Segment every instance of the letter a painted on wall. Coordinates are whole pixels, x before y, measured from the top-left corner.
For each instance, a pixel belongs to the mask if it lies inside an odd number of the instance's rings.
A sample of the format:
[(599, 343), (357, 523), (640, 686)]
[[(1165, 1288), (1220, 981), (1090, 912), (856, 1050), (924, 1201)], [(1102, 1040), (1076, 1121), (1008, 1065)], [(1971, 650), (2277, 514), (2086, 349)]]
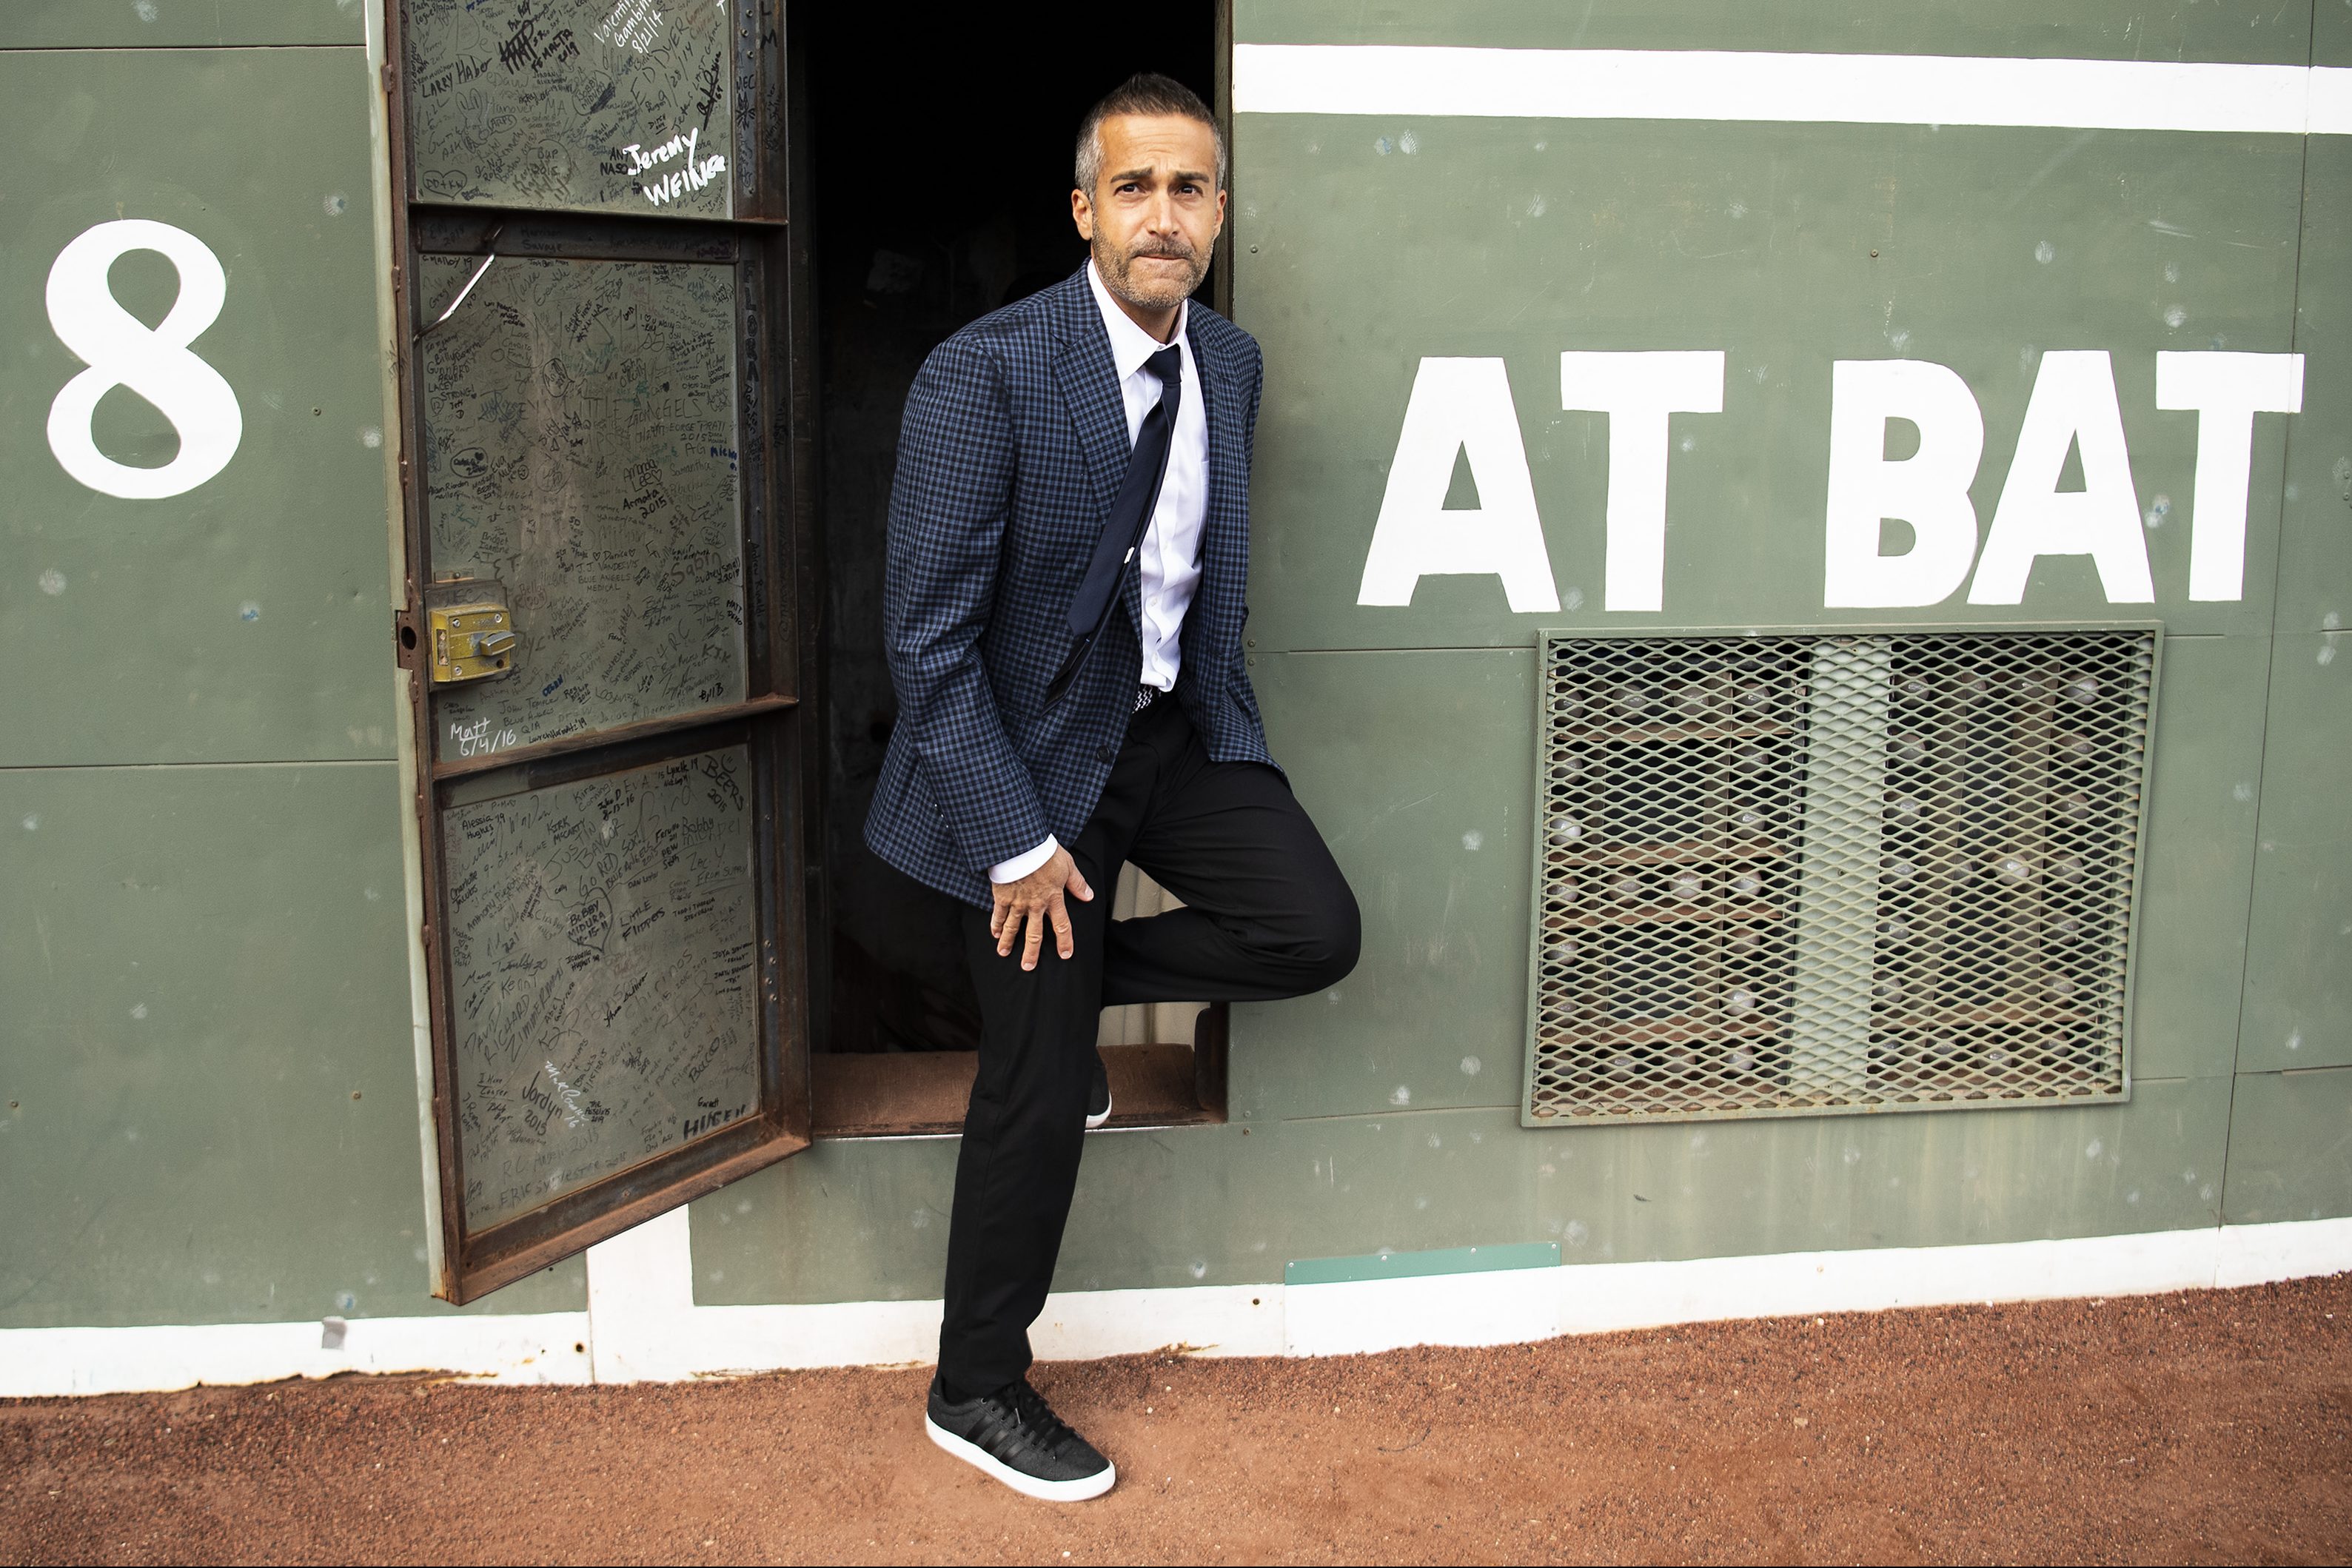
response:
[[(2092, 558), (2108, 603), (2152, 603), (2155, 595), (2109, 355), (2106, 351), (2063, 351), (2044, 353), (2027, 406), (2015, 452), (1969, 595), (1971, 605), (2021, 605), (2034, 560), (2044, 555), (2087, 554)], [(2078, 447), (2084, 485), (2078, 492), (2057, 489), (2070, 447)]]
[[(1359, 605), (1409, 605), (1420, 577), (1439, 574), (1498, 575), (1512, 613), (1555, 613), (1559, 607), (1505, 363), (1499, 358), (1426, 358), (1420, 361), (1361, 579)], [(1465, 456), (1482, 505), (1476, 510), (1446, 510), (1444, 503), (1457, 456)]]

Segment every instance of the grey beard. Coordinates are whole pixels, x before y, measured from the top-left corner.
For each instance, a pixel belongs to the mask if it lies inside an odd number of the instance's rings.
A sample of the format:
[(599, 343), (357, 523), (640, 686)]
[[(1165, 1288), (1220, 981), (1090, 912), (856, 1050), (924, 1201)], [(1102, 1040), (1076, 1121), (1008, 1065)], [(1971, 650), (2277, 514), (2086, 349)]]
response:
[(1158, 288), (1148, 291), (1130, 276), (1130, 258), (1124, 254), (1107, 254), (1107, 247), (1097, 243), (1093, 248), (1097, 268), (1108, 289), (1118, 297), (1137, 308), (1158, 310), (1172, 308), (1181, 303), (1198, 286), (1208, 268), (1197, 254), (1185, 258), (1188, 267), (1187, 279), (1180, 289), (1171, 284), (1163, 295)]

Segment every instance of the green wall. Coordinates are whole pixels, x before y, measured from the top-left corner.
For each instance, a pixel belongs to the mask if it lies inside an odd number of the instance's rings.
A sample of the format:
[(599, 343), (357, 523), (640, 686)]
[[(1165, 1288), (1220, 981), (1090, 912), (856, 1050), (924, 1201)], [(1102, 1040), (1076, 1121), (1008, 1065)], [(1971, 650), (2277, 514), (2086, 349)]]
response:
[[(1062, 1265), (1064, 1288), (1273, 1280), (1288, 1257), (1556, 1238), (1570, 1262), (2019, 1239), (2352, 1214), (2352, 994), (2343, 988), (2352, 918), (2345, 796), (2321, 781), (2343, 755), (2345, 668), (2318, 658), (2351, 577), (2352, 356), (2331, 353), (2326, 322), (2347, 312), (2346, 149), (2336, 140), (2209, 133), (1243, 114), (1235, 127), (1235, 311), (1268, 355), (1255, 499), (1254, 668), (1273, 741), (1361, 898), (1365, 963), (1329, 994), (1236, 1012), (1231, 1126), (1093, 1141)], [(1558, 1131), (1519, 1126), (1537, 629), (2146, 620), (2167, 628), (2147, 826), (2127, 1105)], [(1832, 360), (1916, 357), (1958, 370), (1983, 408), (1986, 447), (1971, 499), (1990, 524), (2043, 351), (2110, 353), (2157, 601), (2111, 605), (2083, 559), (2041, 561), (2020, 605), (1825, 611), (1822, 532)], [(1972, 53), (2303, 65), (2312, 58), (2314, 14), (2200, 5), (1944, 5), (1869, 12), (1820, 4), (1546, 5), (1496, 0), (1446, 8), (1239, 3), (1239, 42)], [(1496, 576), (1424, 576), (1407, 607), (1356, 602), (1415, 368), (1424, 356), (1496, 356), (1506, 364), (1561, 611), (1515, 616)], [(728, 1301), (928, 1294), (943, 1254), (952, 1145), (828, 1145), (697, 1206), (698, 1299)], [(1649, 616), (1601, 608), (1609, 416), (1559, 408), (1563, 350), (1722, 350), (1723, 412), (1672, 416), (1664, 609)], [(2303, 414), (2256, 420), (2242, 599), (2187, 598), (2198, 416), (2156, 407), (2156, 353), (2217, 349), (2310, 355)], [(2295, 1060), (2272, 1045), (2303, 1022)]]
[[(19, 0), (0, 16), (0, 136), (16, 150), (0, 232), (0, 466), (8, 500), (0, 512), (0, 1326), (263, 1321), (445, 1310), (425, 1298), (425, 1232), (390, 637), (384, 374), (378, 329), (369, 67), (357, 0), (153, 0), (147, 6)], [(96, 493), (63, 472), (45, 436), (51, 402), (80, 365), (50, 326), (44, 285), (58, 253), (92, 226), (126, 217), (156, 220), (192, 234), (219, 259), (227, 283), (220, 318), (191, 345), (235, 390), (243, 435), (219, 476), (175, 498), (131, 500)], [(116, 461), (152, 468), (179, 450), (175, 426), (153, 405), (118, 387), (97, 405), (91, 439)], [(135, 251), (110, 268), (113, 296), (151, 328), (172, 308), (180, 282), (162, 255)], [(494, 1311), (583, 1304), (577, 1260), (492, 1300)]]
[[(1091, 1140), (1060, 1282), (1081, 1289), (1274, 1280), (1294, 1257), (1554, 1239), (1570, 1262), (2020, 1239), (2352, 1215), (2352, 807), (2340, 785), (2352, 665), (2352, 137), (1244, 114), (1235, 129), (1235, 313), (1265, 344), (1251, 652), (1273, 742), (1357, 888), (1367, 917), (1364, 965), (1330, 994), (1236, 1012), (1231, 1124)], [(17, 150), (1, 231), (0, 588), (0, 1327), (425, 1313), (422, 1193), (389, 610), (386, 417), (363, 0), (30, 0), (0, 15), (0, 123)], [(2100, 1107), (1563, 1130), (1521, 1128), (1534, 638), (1538, 629), (2154, 620), (2167, 627), (2136, 981), (2132, 1100)], [(1824, 611), (1822, 536), (1832, 361), (1917, 357), (1960, 373), (1986, 423), (1974, 505), (1990, 521), (2042, 353), (2110, 353), (2157, 602), (2110, 605), (2081, 560), (2043, 560), (2020, 605)], [(1939, 4), (1853, 15), (1822, 0), (1475, 4), (1402, 10), (1240, 0), (1239, 41), (1864, 51), (2352, 65), (2352, 5)], [(164, 500), (106, 497), (66, 476), (44, 436), (50, 403), (79, 367), (49, 324), (42, 285), (59, 249), (94, 225), (128, 216), (184, 228), (221, 260), (226, 303), (193, 350), (236, 390), (244, 434), (219, 477)], [(936, 1293), (953, 1175), (950, 1141), (830, 1142), (696, 1205), (697, 1299), (709, 1303), (924, 1297)], [(1494, 576), (1424, 577), (1408, 607), (1356, 603), (1414, 369), (1428, 355), (1504, 361), (1561, 611), (1514, 615)], [(1664, 610), (1601, 607), (1609, 416), (1559, 408), (1563, 350), (1721, 350), (1723, 412), (1673, 416)], [(2242, 599), (2186, 598), (2198, 416), (2155, 407), (2155, 354), (2216, 348), (2308, 356), (2303, 413), (2256, 420)], [(169, 421), (120, 390), (95, 415), (100, 451), (151, 467), (177, 447)], [(175, 298), (171, 266), (142, 252), (113, 268), (113, 295), (152, 324)], [(580, 1306), (577, 1260), (491, 1297), (487, 1310)]]

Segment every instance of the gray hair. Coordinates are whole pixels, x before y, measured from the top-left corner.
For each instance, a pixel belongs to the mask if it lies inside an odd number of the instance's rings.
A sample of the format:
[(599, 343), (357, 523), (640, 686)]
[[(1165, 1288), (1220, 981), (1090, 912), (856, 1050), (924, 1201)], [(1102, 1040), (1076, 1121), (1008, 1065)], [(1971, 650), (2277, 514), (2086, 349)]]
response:
[(1110, 116), (1182, 116), (1209, 126), (1215, 145), (1216, 189), (1224, 189), (1227, 172), (1227, 156), (1223, 134), (1208, 105), (1193, 90), (1164, 74), (1147, 72), (1134, 75), (1093, 107), (1082, 121), (1076, 139), (1075, 171), (1076, 187), (1093, 198), (1103, 164), (1100, 124)]

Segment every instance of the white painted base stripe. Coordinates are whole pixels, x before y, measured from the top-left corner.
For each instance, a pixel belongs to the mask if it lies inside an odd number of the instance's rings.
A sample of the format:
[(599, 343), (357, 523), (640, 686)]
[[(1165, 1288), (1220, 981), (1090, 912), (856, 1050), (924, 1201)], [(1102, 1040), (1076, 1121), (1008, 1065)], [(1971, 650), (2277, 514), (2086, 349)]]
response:
[(1507, 1273), (1290, 1288), (1286, 1297), (1287, 1352), (1295, 1356), (1352, 1353), (1423, 1343), (1488, 1344), (1698, 1322), (1970, 1303), (2121, 1296), (2261, 1283), (2352, 1270), (2352, 1218), (2271, 1225), (1942, 1247), (1873, 1249), (1564, 1267)]
[(2352, 69), (2294, 66), (2126, 60), (1802, 53), (1243, 44), (1234, 49), (1233, 99), (1238, 112), (1978, 126), (2280, 133), (2352, 133)]
[(1560, 1333), (1560, 1301), (1568, 1276), (1587, 1271), (1571, 1266), (1286, 1287), (1285, 1299), (1286, 1354), (1312, 1356), (1366, 1353), (1419, 1344), (1485, 1346), (1547, 1339)]
[[(1090, 1359), (1182, 1346), (1203, 1355), (1339, 1355), (1430, 1344), (1494, 1344), (1690, 1322), (1979, 1302), (2125, 1295), (2254, 1284), (2352, 1270), (2352, 1217), (2283, 1224), (2028, 1242), (1602, 1264), (1290, 1287), (1276, 1284), (1069, 1293), (1052, 1296), (1031, 1337), (1041, 1360)], [(508, 1382), (627, 1382), (826, 1366), (928, 1364), (935, 1355), (942, 1303), (932, 1300), (751, 1306), (693, 1306), (688, 1217), (682, 1209), (591, 1250), (587, 1313), (352, 1320), (340, 1350), (323, 1347), (320, 1323), (0, 1330), (0, 1397), (139, 1391), (365, 1372), (444, 1371)]]
[[(1594, 1267), (1563, 1293), (1561, 1331), (1592, 1332), (1739, 1317), (1772, 1317), (1848, 1310), (1855, 1301), (1881, 1309), (2156, 1293), (2213, 1287), (2230, 1233), (2220, 1229), (1931, 1248), (1905, 1248)], [(2338, 1221), (2335, 1237), (2300, 1237), (2312, 1264), (2269, 1279), (2352, 1267), (2352, 1223)]]
[(339, 1347), (328, 1348), (322, 1322), (21, 1329), (0, 1331), (0, 1397), (30, 1397), (169, 1390), (205, 1384), (240, 1384), (351, 1373), (447, 1372), (506, 1384), (591, 1382), (587, 1312), (349, 1320)]
[[(638, 1340), (623, 1348), (609, 1320), (598, 1319), (597, 1363), (598, 1381), (681, 1378), (746, 1372), (845, 1366), (929, 1365), (935, 1359), (943, 1310), (940, 1300), (898, 1301), (697, 1307), (667, 1319), (639, 1319)], [(1286, 1352), (1283, 1286), (1276, 1284), (1055, 1294), (1030, 1334), (1038, 1358), (1050, 1361), (1090, 1360), (1178, 1345), (1203, 1355), (1280, 1355)], [(611, 1377), (606, 1368), (626, 1367), (627, 1378)]]
[(1033, 1347), (1041, 1359), (1088, 1360), (1174, 1346), (1187, 1347), (1196, 1353), (1223, 1356), (1277, 1355), (1286, 1353), (1286, 1289), (1278, 1284), (1203, 1287), (1067, 1293), (1049, 1296), (1044, 1314), (1032, 1331)]

